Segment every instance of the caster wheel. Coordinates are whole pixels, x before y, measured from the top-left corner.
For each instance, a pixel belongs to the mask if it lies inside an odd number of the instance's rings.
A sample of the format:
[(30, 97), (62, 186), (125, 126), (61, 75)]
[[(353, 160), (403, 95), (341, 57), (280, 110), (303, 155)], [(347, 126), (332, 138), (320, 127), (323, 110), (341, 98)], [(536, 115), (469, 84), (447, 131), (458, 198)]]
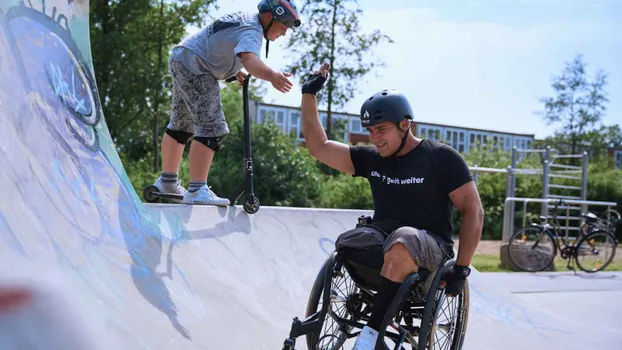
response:
[(248, 197), (246, 201), (243, 206), (244, 210), (249, 214), (253, 214), (257, 212), (258, 211), (260, 207), (260, 203), (258, 199), (254, 197)]
[(159, 197), (155, 194), (159, 192), (158, 188), (155, 186), (151, 185), (146, 187), (145, 187), (143, 191), (143, 198), (149, 203), (153, 203), (157, 201), (158, 201)]
[(294, 340), (290, 338), (291, 339), (286, 339), (284, 343), (283, 350), (294, 350), (295, 342)]

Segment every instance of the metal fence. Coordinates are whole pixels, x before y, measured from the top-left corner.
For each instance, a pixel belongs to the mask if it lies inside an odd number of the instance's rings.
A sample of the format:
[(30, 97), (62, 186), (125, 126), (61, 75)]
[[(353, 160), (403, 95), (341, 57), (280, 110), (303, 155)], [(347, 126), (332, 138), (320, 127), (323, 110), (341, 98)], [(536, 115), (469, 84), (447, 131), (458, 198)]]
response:
[[(529, 203), (553, 204), (560, 200), (559, 198), (547, 198), (549, 199), (535, 198), (507, 197), (504, 202), (503, 225), (503, 231), (502, 238), (504, 243), (508, 243), (511, 236), (514, 231), (514, 221), (515, 215), (514, 208), (514, 204), (518, 202), (523, 202), (523, 211), (521, 227), (527, 226), (527, 208)], [(617, 202), (596, 201), (573, 199), (561, 199), (564, 204), (573, 205), (580, 205), (585, 208), (587, 212), (589, 206), (604, 206), (610, 209), (616, 206)], [(567, 235), (569, 230), (577, 229), (568, 224), (568, 218), (566, 218), (566, 226), (560, 228), (565, 229)]]

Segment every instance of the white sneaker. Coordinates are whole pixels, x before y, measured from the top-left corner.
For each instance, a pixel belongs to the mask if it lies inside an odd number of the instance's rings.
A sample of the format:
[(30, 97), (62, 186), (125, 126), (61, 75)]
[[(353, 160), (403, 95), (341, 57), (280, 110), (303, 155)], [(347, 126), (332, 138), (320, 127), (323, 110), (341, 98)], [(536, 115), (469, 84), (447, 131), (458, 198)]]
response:
[[(158, 188), (159, 191), (163, 193), (181, 195), (179, 196), (184, 196), (187, 190), (181, 185), (181, 181), (179, 179), (175, 184), (167, 183), (163, 182), (161, 177), (158, 178), (153, 185)], [(183, 203), (183, 200), (171, 199), (173, 201), (179, 203)]]
[(186, 191), (183, 199), (184, 203), (192, 205), (207, 205), (228, 206), (230, 203), (229, 199), (225, 198), (221, 198), (216, 195), (210, 188), (211, 187), (203, 186), (198, 190), (194, 192)]
[(378, 335), (378, 331), (375, 330), (367, 326), (364, 326), (356, 340), (356, 341), (352, 350), (374, 350)]

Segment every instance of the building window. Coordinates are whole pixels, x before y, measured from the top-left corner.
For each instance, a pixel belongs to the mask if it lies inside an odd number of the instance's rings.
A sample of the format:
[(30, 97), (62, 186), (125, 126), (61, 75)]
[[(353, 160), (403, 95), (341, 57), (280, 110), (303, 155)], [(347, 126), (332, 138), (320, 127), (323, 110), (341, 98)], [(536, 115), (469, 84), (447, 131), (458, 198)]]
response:
[(273, 121), (285, 131), (285, 111), (280, 109), (272, 108), (260, 108), (259, 114), (258, 123), (262, 123), (271, 120)]
[(350, 121), (350, 132), (352, 133), (356, 133), (361, 134), (366, 132), (363, 129), (359, 118), (351, 118)]
[(289, 125), (289, 129), (288, 133), (293, 136), (299, 139), (303, 139), (304, 137), (302, 130), (301, 121), (301, 113), (299, 112), (291, 112), (290, 115)]
[(442, 130), (440, 128), (430, 127), (422, 127), (421, 130), (420, 135), (421, 137), (431, 139), (437, 141), (441, 141)]

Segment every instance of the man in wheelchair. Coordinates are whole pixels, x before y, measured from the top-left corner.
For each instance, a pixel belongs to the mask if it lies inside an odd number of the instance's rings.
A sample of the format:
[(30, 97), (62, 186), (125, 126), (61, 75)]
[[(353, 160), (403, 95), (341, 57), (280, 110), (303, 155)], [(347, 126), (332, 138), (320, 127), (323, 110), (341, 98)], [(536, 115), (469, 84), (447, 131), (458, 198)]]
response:
[(358, 337), (354, 346), (356, 350), (373, 349), (385, 314), (402, 283), (407, 276), (424, 268), (433, 272), (445, 261), (454, 257), (451, 218), (455, 206), (462, 214), (459, 236), (460, 242), (455, 263), (443, 276), (446, 295), (457, 295), (463, 289), (471, 260), (480, 239), (483, 222), (483, 211), (478, 192), (467, 164), (456, 150), (449, 146), (429, 139), (415, 137), (411, 131), (412, 109), (405, 96), (396, 90), (383, 90), (366, 99), (360, 110), (361, 125), (369, 131), (371, 144), (353, 146), (327, 139), (319, 118), (316, 95), (328, 78), (329, 65), (325, 63), (320, 70), (310, 75), (302, 87), (302, 127), (307, 147), (311, 155), (328, 166), (351, 175), (366, 177), (369, 181), (374, 203), (374, 215), (370, 223), (364, 223), (340, 235), (336, 243), (337, 250), (358, 249), (363, 251), (375, 248), (382, 252), (381, 269), (378, 291), (375, 295), (370, 318)]

